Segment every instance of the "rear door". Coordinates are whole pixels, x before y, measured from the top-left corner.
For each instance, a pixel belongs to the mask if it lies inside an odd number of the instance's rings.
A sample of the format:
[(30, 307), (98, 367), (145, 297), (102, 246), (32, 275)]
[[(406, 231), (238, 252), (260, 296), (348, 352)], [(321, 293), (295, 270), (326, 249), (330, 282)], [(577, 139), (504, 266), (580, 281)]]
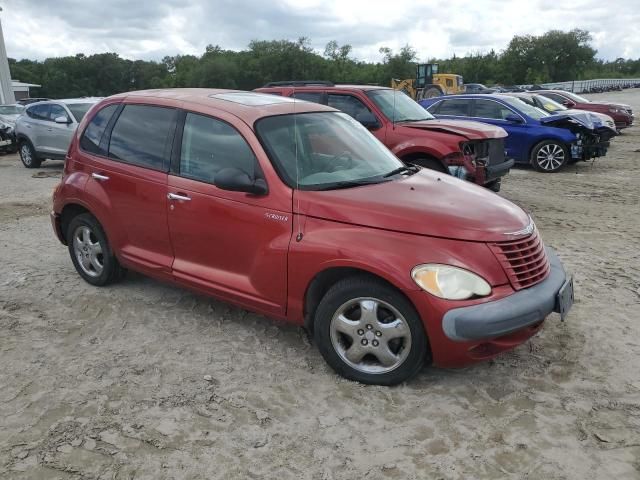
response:
[[(136, 104), (127, 104), (122, 106), (114, 105), (108, 106), (96, 114), (83, 133), (78, 154), (89, 175), (85, 188), (85, 192), (105, 229), (121, 260), (151, 275), (169, 276), (173, 257), (169, 236), (167, 217), (167, 180), (170, 156), (176, 125), (177, 109), (152, 105)], [(101, 127), (107, 122), (106, 132)]]
[(256, 151), (264, 154), (250, 130), (227, 113), (219, 112), (216, 117), (188, 111), (182, 118), (184, 126), (179, 132), (168, 183), (169, 201), (169, 228), (174, 252), (173, 275), (178, 279), (218, 296), (265, 313), (282, 316), (286, 310), (287, 253), (292, 231), (291, 203), (285, 211), (272, 193), (260, 196), (218, 189), (213, 183), (217, 172), (224, 168), (239, 168), (254, 178), (265, 178), (256, 156)]

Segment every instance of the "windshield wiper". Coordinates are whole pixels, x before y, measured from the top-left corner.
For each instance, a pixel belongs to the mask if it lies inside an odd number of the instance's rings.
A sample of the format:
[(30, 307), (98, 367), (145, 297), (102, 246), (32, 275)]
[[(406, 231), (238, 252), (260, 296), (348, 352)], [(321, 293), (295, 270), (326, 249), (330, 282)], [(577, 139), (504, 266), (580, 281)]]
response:
[(400, 167), (399, 167), (384, 175), (383, 174), (383, 178), (387, 178), (397, 174), (407, 172), (407, 173), (411, 172), (412, 174), (417, 172), (418, 168), (414, 166), (410, 166), (404, 165)]
[(417, 118), (413, 119), (409, 118), (408, 119), (396, 120), (396, 123), (413, 122), (428, 120), (430, 119), (428, 118)]
[(332, 190), (336, 189), (349, 188), (359, 186), (377, 184), (383, 182), (379, 180), (361, 180), (345, 181), (337, 182), (325, 185), (324, 185), (316, 190)]

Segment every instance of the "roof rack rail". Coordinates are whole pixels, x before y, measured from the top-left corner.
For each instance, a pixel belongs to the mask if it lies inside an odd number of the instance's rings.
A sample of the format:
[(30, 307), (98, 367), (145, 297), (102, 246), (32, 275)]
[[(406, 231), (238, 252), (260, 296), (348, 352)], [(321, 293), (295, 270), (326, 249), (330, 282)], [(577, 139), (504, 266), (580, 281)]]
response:
[(303, 81), (282, 81), (270, 82), (265, 84), (263, 88), (273, 87), (292, 86), (294, 87), (299, 86), (322, 85), (323, 86), (336, 86), (333, 82), (328, 81), (307, 80)]

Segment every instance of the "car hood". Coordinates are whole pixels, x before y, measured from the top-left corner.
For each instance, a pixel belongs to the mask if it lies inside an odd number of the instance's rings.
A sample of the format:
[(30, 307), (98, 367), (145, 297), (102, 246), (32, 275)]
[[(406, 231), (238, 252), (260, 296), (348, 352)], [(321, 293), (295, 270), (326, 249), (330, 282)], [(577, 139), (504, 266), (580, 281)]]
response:
[(15, 123), (20, 114), (13, 114), (11, 115), (0, 115), (0, 122), (12, 124), (16, 124)]
[(484, 242), (503, 241), (519, 238), (513, 234), (529, 226), (530, 218), (520, 207), (482, 187), (432, 170), (423, 169), (411, 176), (378, 184), (326, 191), (295, 191), (294, 211), (305, 215), (337, 222), (421, 235), (453, 239)]
[(596, 101), (592, 101), (587, 105), (595, 105), (609, 107), (623, 108), (624, 109), (631, 110), (632, 108), (630, 105), (617, 103), (607, 102)]
[(615, 123), (613, 119), (609, 116), (603, 113), (580, 110), (566, 110), (562, 113), (575, 114), (580, 114), (587, 113), (591, 117), (596, 129), (601, 128), (607, 128), (616, 132)]
[(554, 126), (563, 126), (567, 121), (574, 122), (588, 129), (594, 130), (603, 126), (602, 121), (599, 117), (592, 115), (588, 112), (582, 111), (576, 112), (572, 112), (562, 111), (564, 112), (540, 118), (540, 122), (545, 125)]
[(395, 125), (405, 128), (433, 131), (438, 131), (458, 135), (470, 140), (478, 140), (494, 138), (502, 138), (507, 136), (505, 130), (496, 126), (473, 121), (459, 120), (431, 119), (416, 122), (404, 123), (399, 122)]

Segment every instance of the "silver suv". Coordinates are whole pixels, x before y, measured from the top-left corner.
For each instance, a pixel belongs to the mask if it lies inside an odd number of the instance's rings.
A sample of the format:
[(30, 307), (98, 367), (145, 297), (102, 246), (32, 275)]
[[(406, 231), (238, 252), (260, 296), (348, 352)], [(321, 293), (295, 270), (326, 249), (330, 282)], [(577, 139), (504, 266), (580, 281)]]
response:
[(56, 100), (39, 102), (28, 105), (23, 113), (16, 121), (15, 133), (21, 159), (26, 168), (38, 168), (44, 159), (64, 159), (66, 153), (71, 140), (77, 126), (87, 112), (100, 98), (95, 97), (87, 98)]

